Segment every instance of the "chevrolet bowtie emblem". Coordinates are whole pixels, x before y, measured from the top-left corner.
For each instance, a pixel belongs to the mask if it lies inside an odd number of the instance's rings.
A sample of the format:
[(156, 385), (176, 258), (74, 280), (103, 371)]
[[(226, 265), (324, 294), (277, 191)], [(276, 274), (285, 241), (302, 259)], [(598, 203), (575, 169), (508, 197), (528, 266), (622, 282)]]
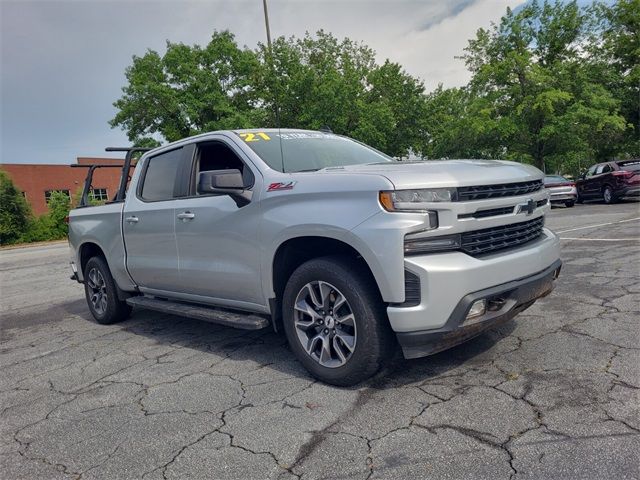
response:
[(533, 214), (536, 208), (536, 202), (532, 199), (528, 199), (527, 203), (521, 204), (520, 203), (517, 207), (516, 214), (522, 213), (524, 212), (528, 216)]

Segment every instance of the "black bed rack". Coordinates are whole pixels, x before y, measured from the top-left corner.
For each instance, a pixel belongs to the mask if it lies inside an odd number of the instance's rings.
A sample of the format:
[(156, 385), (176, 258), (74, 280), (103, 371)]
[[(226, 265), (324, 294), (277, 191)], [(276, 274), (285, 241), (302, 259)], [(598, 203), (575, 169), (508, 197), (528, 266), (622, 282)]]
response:
[(125, 198), (127, 185), (129, 178), (129, 174), (132, 163), (133, 154), (139, 152), (148, 152), (151, 148), (133, 147), (107, 147), (104, 151), (111, 152), (127, 152), (122, 166), (118, 164), (90, 164), (86, 165), (74, 164), (70, 167), (81, 168), (88, 168), (87, 175), (85, 181), (81, 198), (77, 207), (85, 207), (89, 205), (88, 196), (92, 186), (92, 180), (94, 171), (98, 168), (122, 168), (121, 176), (117, 193), (113, 200), (107, 203), (114, 203), (123, 202)]

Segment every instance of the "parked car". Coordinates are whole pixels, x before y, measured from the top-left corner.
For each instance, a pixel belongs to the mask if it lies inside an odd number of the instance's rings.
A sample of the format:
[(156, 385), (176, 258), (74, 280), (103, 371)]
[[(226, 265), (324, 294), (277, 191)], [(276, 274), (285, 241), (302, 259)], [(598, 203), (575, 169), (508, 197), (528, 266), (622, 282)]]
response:
[[(115, 202), (98, 206), (83, 205), (70, 212), (69, 231), (73, 277), (84, 284), (89, 309), (98, 323), (108, 324), (125, 319), (135, 306), (247, 329), (272, 328), (284, 333), (293, 353), (314, 376), (330, 384), (351, 385), (372, 376), (400, 345), (406, 358), (422, 357), (450, 348), (514, 317), (552, 290), (561, 268), (558, 237), (544, 226), (544, 214), (550, 209), (542, 172), (531, 166), (507, 161), (471, 160), (400, 162), (349, 138), (325, 132), (271, 129), (214, 132), (193, 137), (146, 152), (137, 163), (125, 197), (131, 151), (127, 154), (120, 188)], [(92, 183), (88, 174), (83, 199)]]
[(578, 196), (577, 202), (580, 203), (585, 200), (594, 199), (601, 199), (608, 204), (614, 203), (624, 197), (640, 196), (640, 159), (615, 161), (596, 164), (592, 166), (577, 180), (576, 184)]
[(577, 198), (577, 191), (575, 182), (571, 181), (564, 177), (559, 175), (548, 175), (544, 177), (544, 186), (549, 191), (551, 204), (563, 204), (567, 207), (573, 207)]

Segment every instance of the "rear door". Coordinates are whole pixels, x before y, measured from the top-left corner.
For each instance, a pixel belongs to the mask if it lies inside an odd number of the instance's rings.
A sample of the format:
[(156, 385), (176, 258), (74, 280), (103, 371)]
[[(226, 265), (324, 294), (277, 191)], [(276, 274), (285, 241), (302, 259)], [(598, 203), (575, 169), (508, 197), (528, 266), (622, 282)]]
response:
[(178, 194), (178, 182), (184, 166), (184, 148), (180, 147), (145, 159), (136, 190), (128, 192), (123, 219), (123, 227), (127, 258), (127, 268), (136, 284), (144, 289), (171, 291), (175, 289), (179, 281), (179, 271), (176, 241), (174, 231), (174, 207), (175, 199)]
[[(180, 288), (182, 292), (194, 295), (193, 301), (206, 301), (217, 304), (250, 308), (254, 305), (264, 306), (265, 302), (263, 297), (260, 279), (260, 246), (258, 242), (259, 206), (256, 200), (262, 186), (262, 178), (259, 172), (233, 143), (221, 135), (196, 144), (191, 164), (191, 175), (188, 182), (189, 197), (176, 200), (176, 208), (174, 218), (180, 270)], [(204, 170), (240, 169), (247, 183), (252, 185), (253, 199), (246, 205), (239, 204), (228, 195), (197, 195), (196, 188), (198, 174)]]

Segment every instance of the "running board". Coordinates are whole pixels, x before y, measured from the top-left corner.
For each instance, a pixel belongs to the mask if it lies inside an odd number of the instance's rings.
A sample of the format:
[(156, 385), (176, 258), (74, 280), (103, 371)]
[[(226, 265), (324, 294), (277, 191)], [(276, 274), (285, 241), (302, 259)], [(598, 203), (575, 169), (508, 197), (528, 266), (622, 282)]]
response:
[(189, 318), (220, 324), (226, 326), (243, 329), (254, 330), (265, 328), (269, 325), (268, 319), (259, 315), (247, 313), (248, 314), (239, 313), (212, 307), (203, 306), (180, 302), (176, 302), (143, 296), (134, 296), (126, 299), (127, 304), (147, 309)]

